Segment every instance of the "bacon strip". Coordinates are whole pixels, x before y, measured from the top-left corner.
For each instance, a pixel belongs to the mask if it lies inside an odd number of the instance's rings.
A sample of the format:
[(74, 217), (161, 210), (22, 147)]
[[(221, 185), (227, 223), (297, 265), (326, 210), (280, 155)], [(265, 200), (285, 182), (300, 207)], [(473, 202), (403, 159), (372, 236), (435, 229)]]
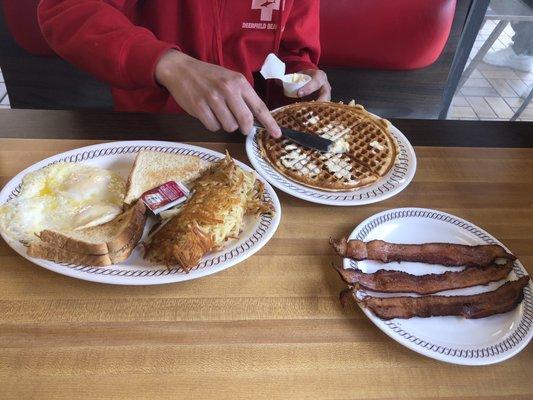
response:
[(423, 295), (436, 293), (441, 291), (464, 288), (479, 285), (484, 285), (506, 278), (512, 269), (512, 263), (508, 262), (507, 264), (501, 266), (495, 264), (485, 268), (467, 268), (461, 271), (448, 271), (441, 274), (413, 275), (402, 271), (380, 270), (374, 273), (365, 273), (357, 269), (345, 269), (338, 267), (334, 267), (344, 281), (351, 285), (356, 285), (361, 288), (380, 292), (415, 293)]
[(450, 266), (488, 266), (497, 259), (501, 258), (511, 260), (516, 260), (515, 256), (509, 253), (502, 247), (498, 245), (482, 245), (472, 246), (456, 244), (442, 243), (412, 244), (396, 244), (378, 240), (374, 240), (367, 242), (356, 240), (348, 240), (344, 238), (338, 240), (330, 239), (331, 244), (339, 255), (357, 260), (376, 260), (386, 263), (396, 261), (407, 261)]
[(378, 297), (366, 296), (363, 300), (358, 299), (352, 290), (352, 296), (363, 306), (371, 310), (375, 315), (384, 320), (396, 318), (408, 319), (414, 317), (451, 316), (462, 316), (468, 319), (475, 319), (503, 313), (513, 310), (523, 299), (523, 290), (530, 280), (529, 276), (524, 276), (517, 280), (507, 282), (494, 291), (465, 296), (439, 296), (435, 295), (418, 297)]

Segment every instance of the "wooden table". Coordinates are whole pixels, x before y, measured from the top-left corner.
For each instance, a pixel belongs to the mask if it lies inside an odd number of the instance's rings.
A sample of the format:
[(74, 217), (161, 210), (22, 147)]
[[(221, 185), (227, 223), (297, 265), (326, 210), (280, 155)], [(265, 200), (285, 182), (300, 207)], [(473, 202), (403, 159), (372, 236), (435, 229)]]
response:
[[(339, 208), (316, 205), (279, 193), (283, 209), (282, 221), (274, 238), (257, 255), (231, 269), (194, 281), (160, 286), (126, 287), (90, 283), (65, 277), (36, 266), (18, 256), (0, 239), (0, 399), (92, 398), (147, 399), (201, 398), (256, 399), (361, 399), (533, 399), (533, 345), (506, 362), (489, 367), (463, 367), (435, 361), (408, 350), (383, 334), (355, 306), (343, 311), (336, 298), (343, 285), (329, 266), (334, 259), (326, 238), (348, 234), (362, 219), (390, 207), (414, 206), (436, 208), (459, 215), (487, 229), (512, 249), (532, 274), (533, 263), (533, 124), (447, 121), (393, 121), (416, 146), (418, 169), (413, 183), (399, 195), (381, 203), (359, 207)], [(239, 160), (246, 161), (240, 136), (206, 134), (188, 118), (80, 112), (1, 111), (0, 120), (0, 186), (26, 166), (53, 154), (111, 138), (174, 138), (221, 151), (226, 148)]]

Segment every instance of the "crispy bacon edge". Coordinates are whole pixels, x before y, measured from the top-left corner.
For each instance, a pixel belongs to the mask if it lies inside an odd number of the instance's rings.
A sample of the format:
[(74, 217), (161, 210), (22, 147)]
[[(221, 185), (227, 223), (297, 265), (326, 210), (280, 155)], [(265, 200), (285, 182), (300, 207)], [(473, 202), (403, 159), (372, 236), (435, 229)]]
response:
[(391, 293), (416, 293), (422, 295), (432, 294), (443, 291), (464, 288), (479, 285), (485, 285), (491, 282), (495, 282), (506, 278), (512, 269), (512, 263), (508, 262), (504, 265), (500, 265), (494, 264), (485, 268), (467, 268), (461, 271), (449, 271), (439, 274), (413, 275), (402, 271), (386, 270), (381, 269), (373, 273), (365, 273), (358, 269), (344, 269), (340, 267), (333, 266), (345, 283), (361, 288), (378, 292)]
[(444, 243), (409, 244), (398, 244), (377, 240), (366, 242), (355, 240), (348, 240), (344, 237), (340, 239), (330, 239), (330, 243), (340, 256), (360, 261), (365, 259), (380, 261), (384, 263), (408, 261), (451, 266), (473, 266), (478, 267), (487, 266), (499, 259), (516, 260), (515, 256), (509, 253), (501, 246), (495, 244), (471, 246), (458, 244)]
[(356, 291), (347, 288), (341, 294), (341, 303), (345, 305), (349, 297), (353, 297), (361, 306), (368, 309), (375, 315), (384, 321), (396, 318), (405, 319), (416, 317), (425, 318), (435, 316), (461, 316), (467, 319), (475, 319), (508, 312), (516, 308), (521, 302), (524, 296), (523, 292), (530, 279), (529, 276), (524, 276), (516, 280), (507, 282), (494, 291), (464, 296), (442, 296), (434, 295), (418, 297), (379, 297), (367, 296), (362, 299), (357, 298)]

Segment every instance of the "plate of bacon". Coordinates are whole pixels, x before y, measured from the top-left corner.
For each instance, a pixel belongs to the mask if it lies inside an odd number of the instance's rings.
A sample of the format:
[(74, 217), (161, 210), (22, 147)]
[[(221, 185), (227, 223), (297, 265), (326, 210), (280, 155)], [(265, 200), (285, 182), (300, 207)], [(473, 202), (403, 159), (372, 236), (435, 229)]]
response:
[(418, 208), (398, 208), (375, 214), (361, 223), (348, 238), (332, 239), (331, 243), (337, 253), (343, 257), (343, 267), (334, 267), (348, 287), (341, 292), (340, 299), (343, 306), (353, 299), (373, 323), (390, 337), (412, 350), (429, 357), (451, 363), (467, 365), (486, 365), (503, 361), (515, 355), (527, 346), (533, 335), (533, 292), (529, 276), (521, 263), (508, 248), (487, 232), (466, 220), (441, 211)]

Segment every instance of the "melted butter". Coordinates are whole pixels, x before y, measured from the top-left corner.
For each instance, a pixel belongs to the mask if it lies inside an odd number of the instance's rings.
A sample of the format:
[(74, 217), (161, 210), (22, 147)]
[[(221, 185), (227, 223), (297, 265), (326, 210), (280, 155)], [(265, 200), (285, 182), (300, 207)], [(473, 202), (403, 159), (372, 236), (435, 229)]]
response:
[(349, 145), (348, 143), (345, 139), (341, 138), (336, 140), (335, 140), (332, 145), (330, 145), (329, 149), (328, 149), (330, 153), (339, 154), (347, 152), (349, 149)]
[(297, 148), (289, 153), (280, 157), (280, 160), (283, 165), (288, 168), (294, 169), (295, 165), (301, 161), (307, 158), (307, 156), (301, 153), (299, 148)]
[(313, 177), (317, 176), (320, 172), (320, 170), (316, 164), (309, 160), (309, 156), (301, 153), (301, 149), (297, 145), (290, 144), (285, 147), (285, 150), (290, 151), (288, 154), (284, 155), (280, 158), (281, 163), (287, 168), (300, 171), (303, 174)]
[(318, 132), (320, 136), (334, 141), (339, 139), (350, 132), (350, 128), (348, 128), (341, 124), (339, 125), (334, 125), (330, 123), (320, 129)]
[(375, 140), (371, 142), (370, 141), (370, 146), (379, 151), (381, 151), (385, 148), (383, 146), (376, 141)]
[(331, 160), (328, 160), (325, 164), (328, 169), (331, 173), (335, 173), (341, 170), (341, 168), (338, 164)]
[(302, 167), (300, 171), (301, 172), (312, 177), (313, 177), (317, 176), (320, 172), (320, 170), (317, 165), (311, 162), (309, 162), (309, 163)]
[(352, 166), (341, 158), (337, 156), (329, 157), (325, 164), (325, 165), (329, 172), (333, 174), (337, 179), (341, 179), (351, 181), (351, 174)]
[(320, 128), (317, 133), (319, 133), (322, 137), (330, 139), (333, 132), (334, 126), (333, 124), (329, 123), (328, 124)]
[(294, 73), (291, 78), (292, 83), (299, 83), (306, 82), (310, 80), (309, 76), (308, 76), (304, 74)]
[(319, 122), (319, 117), (317, 116), (312, 116), (307, 122), (308, 124), (315, 125)]

